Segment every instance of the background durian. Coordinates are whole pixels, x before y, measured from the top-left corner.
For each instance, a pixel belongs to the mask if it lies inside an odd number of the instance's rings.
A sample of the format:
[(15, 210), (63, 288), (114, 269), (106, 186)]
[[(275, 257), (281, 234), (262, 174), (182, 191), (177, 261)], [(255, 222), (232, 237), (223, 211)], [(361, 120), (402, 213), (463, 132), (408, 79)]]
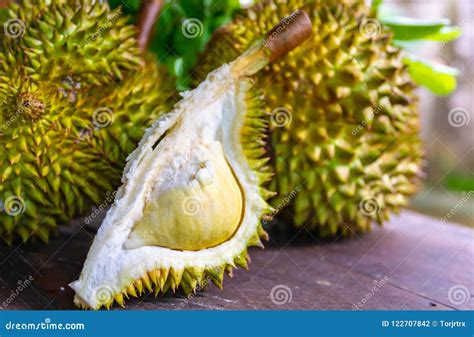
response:
[(264, 89), (267, 111), (271, 113), (271, 142), (269, 146), (276, 174), (270, 187), (278, 193), (271, 204), (278, 210), (285, 209), (281, 216), (289, 223), (312, 230), (320, 236), (352, 235), (369, 230), (373, 221), (381, 223), (402, 206), (406, 206), (408, 198), (417, 190), (421, 174), (422, 153), (419, 135), (419, 116), (415, 91), (416, 86), (411, 77), (402, 50), (394, 45), (392, 31), (375, 18), (376, 10), (369, 8), (364, 1), (309, 1), (296, 0), (292, 1), (262, 1), (242, 13), (231, 23), (215, 33), (200, 61), (195, 73), (198, 82), (210, 71), (248, 47), (254, 37), (272, 26), (277, 18), (301, 7), (307, 10), (313, 22), (314, 35), (312, 39), (290, 53), (279, 62), (270, 65), (256, 77), (260, 87)]
[[(0, 154), (0, 201), (1, 235), (9, 243), (17, 232), (26, 241), (31, 232), (47, 241), (49, 229), (104, 200), (104, 191), (112, 191), (118, 180), (123, 160), (142, 134), (144, 125), (159, 114), (154, 105), (167, 98), (174, 81), (147, 56), (145, 66), (138, 51), (133, 27), (127, 25), (126, 13), (136, 11), (141, 3), (137, 0), (128, 1), (113, 13), (104, 5), (61, 0), (21, 1), (6, 12), (0, 9), (0, 23), (11, 30), (12, 39), (2, 31), (0, 75), (1, 129), (0, 141), (4, 147)], [(435, 24), (423, 33), (417, 25), (407, 26), (396, 21), (378, 27), (374, 7), (370, 12), (363, 1), (279, 1), (274, 3), (265, 1), (242, 13), (239, 19), (217, 34), (200, 63), (199, 77), (239, 52), (231, 48), (244, 48), (252, 36), (272, 25), (278, 15), (265, 7), (287, 14), (302, 3), (314, 9), (320, 7), (318, 32), (336, 29), (311, 43), (314, 52), (327, 52), (325, 57), (315, 56), (322, 72), (311, 75), (296, 68), (315, 61), (293, 56), (289, 69), (277, 64), (258, 77), (264, 85), (279, 68), (299, 76), (277, 81), (273, 95), (267, 95), (267, 107), (272, 114), (274, 163), (280, 173), (273, 183), (282, 194), (273, 201), (277, 209), (287, 206), (290, 221), (316, 228), (322, 235), (337, 232), (366, 228), (373, 217), (381, 222), (389, 210), (395, 210), (414, 189), (420, 158), (415, 116), (407, 116), (409, 123), (403, 127), (382, 111), (384, 92), (369, 101), (380, 103), (363, 109), (343, 98), (347, 89), (364, 96), (362, 87), (375, 86), (379, 75), (367, 71), (374, 69), (385, 77), (395, 72), (385, 89), (399, 88), (411, 102), (401, 106), (412, 109), (416, 106), (406, 68), (400, 64), (399, 51), (391, 46), (388, 27), (397, 40), (438, 37), (445, 42), (460, 34), (454, 29), (448, 30), (451, 37), (440, 36), (442, 25)], [(151, 42), (151, 50), (158, 53), (159, 59), (180, 78), (178, 88), (188, 82), (188, 69), (195, 61), (196, 51), (201, 49), (214, 29), (227, 21), (238, 7), (235, 1), (220, 3), (213, 1), (203, 3), (200, 11), (197, 3), (168, 2), (157, 24), (158, 36)], [(376, 145), (381, 143), (386, 126), (395, 128), (395, 136), (402, 135), (400, 143), (391, 145), (389, 153), (378, 160), (381, 173), (393, 172), (381, 177), (394, 177), (393, 159), (412, 157), (414, 165), (403, 169), (394, 188), (369, 168), (363, 169), (350, 159), (349, 179), (360, 173), (355, 185), (370, 185), (357, 195), (353, 193), (354, 181), (344, 182), (348, 167), (344, 152), (334, 141), (351, 140), (348, 149), (367, 161), (379, 157)], [(283, 159), (281, 153), (291, 147), (281, 140), (297, 140), (308, 130), (301, 126), (321, 119), (328, 107), (335, 123), (327, 121), (320, 126), (310, 144), (294, 151), (295, 155)], [(371, 35), (374, 28), (376, 36), (356, 46), (355, 68), (337, 67), (334, 72), (326, 68), (332, 58), (350, 54), (347, 44), (352, 36)], [(204, 30), (194, 39), (179, 40), (183, 19), (191, 15), (201, 18)], [(404, 58), (408, 71), (417, 82), (433, 82), (433, 76), (419, 76), (427, 73), (426, 64)], [(304, 97), (281, 105), (274, 97), (282, 92), (284, 81), (290, 95)], [(113, 123), (105, 128), (94, 126), (93, 113), (108, 121), (113, 114)], [(318, 96), (322, 106), (314, 108), (318, 116), (308, 114), (312, 98)], [(219, 46), (225, 52), (209, 54), (222, 37), (229, 38)], [(316, 156), (327, 163), (313, 173), (306, 165), (318, 166)], [(323, 87), (314, 85), (322, 75), (332, 78)], [(22, 136), (39, 132), (26, 148)], [(358, 116), (338, 118), (339, 107)], [(291, 127), (276, 125), (290, 114), (292, 120)], [(298, 181), (307, 182), (316, 189), (304, 190)], [(361, 205), (368, 207), (368, 216), (358, 215)], [(43, 125), (53, 122), (62, 130), (48, 129)], [(306, 163), (298, 177), (293, 167)], [(330, 207), (313, 207), (325, 199)], [(393, 78), (403, 79), (404, 84), (394, 83)], [(400, 155), (393, 152), (396, 147), (403, 148)], [(18, 110), (28, 112), (18, 119)], [(59, 188), (58, 181), (66, 181), (65, 185)], [(193, 48), (178, 48), (180, 43)], [(322, 99), (332, 94), (335, 100)], [(127, 127), (132, 130), (127, 142)], [(113, 7), (121, 1), (110, 0)], [(86, 179), (78, 184), (80, 174)], [(31, 107), (16, 108), (25, 103)], [(325, 179), (325, 183), (310, 180)], [(345, 42), (337, 49), (337, 42)], [(326, 159), (334, 155), (332, 163)], [(337, 199), (344, 195), (344, 203)], [(306, 113), (295, 113), (295, 108)], [(408, 144), (411, 136), (415, 143)], [(45, 116), (53, 118), (43, 122)], [(370, 67), (362, 64), (370, 61)]]
[(128, 19), (120, 8), (111, 11), (107, 4), (64, 0), (27, 0), (9, 6), (8, 11), (0, 19), (0, 171), (0, 198), (1, 202), (0, 224), (0, 237), (10, 244), (16, 236), (26, 241), (32, 237), (47, 241), (51, 230), (100, 203), (117, 187), (127, 155), (134, 149), (148, 124), (157, 117), (170, 96), (172, 88), (165, 72), (148, 56), (143, 57), (136, 42), (137, 28), (127, 24)]

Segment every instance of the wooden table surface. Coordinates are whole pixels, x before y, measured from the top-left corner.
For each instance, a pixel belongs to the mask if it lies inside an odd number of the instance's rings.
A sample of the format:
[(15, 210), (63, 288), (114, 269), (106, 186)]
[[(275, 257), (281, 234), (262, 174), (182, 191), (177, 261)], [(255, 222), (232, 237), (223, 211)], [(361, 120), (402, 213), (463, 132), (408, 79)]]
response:
[[(151, 295), (145, 295), (127, 302), (127, 308), (148, 310), (161, 309), (318, 309), (434, 309), (458, 310), (463, 309), (474, 309), (474, 230), (452, 224), (444, 224), (439, 220), (420, 215), (410, 211), (405, 211), (381, 228), (376, 228), (370, 233), (347, 240), (321, 243), (304, 230), (294, 233), (275, 229), (272, 240), (265, 249), (250, 249), (252, 260), (250, 271), (236, 270), (232, 279), (226, 278), (223, 292), (212, 286), (190, 298), (169, 294), (156, 298)], [(73, 293), (67, 284), (78, 277), (94, 234), (82, 228), (77, 228), (61, 234), (48, 245), (21, 246), (10, 248), (0, 246), (0, 309), (73, 309)], [(29, 277), (32, 281), (30, 285), (19, 287), (20, 283)]]

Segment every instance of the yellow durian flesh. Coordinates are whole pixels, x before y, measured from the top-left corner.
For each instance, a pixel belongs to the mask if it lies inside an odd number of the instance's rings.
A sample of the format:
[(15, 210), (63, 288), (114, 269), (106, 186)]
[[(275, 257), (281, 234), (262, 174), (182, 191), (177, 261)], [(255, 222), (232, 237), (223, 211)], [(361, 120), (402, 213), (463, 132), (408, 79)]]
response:
[[(238, 228), (242, 217), (243, 196), (238, 183), (226, 159), (221, 142), (214, 142), (206, 146), (197, 146), (198, 162), (190, 173), (183, 170), (178, 171), (181, 181), (166, 181), (165, 184), (159, 182), (154, 187), (146, 204), (142, 219), (136, 223), (125, 245), (128, 250), (145, 246), (158, 246), (182, 250), (197, 250), (212, 247), (228, 240)], [(176, 133), (178, 138), (180, 133)]]

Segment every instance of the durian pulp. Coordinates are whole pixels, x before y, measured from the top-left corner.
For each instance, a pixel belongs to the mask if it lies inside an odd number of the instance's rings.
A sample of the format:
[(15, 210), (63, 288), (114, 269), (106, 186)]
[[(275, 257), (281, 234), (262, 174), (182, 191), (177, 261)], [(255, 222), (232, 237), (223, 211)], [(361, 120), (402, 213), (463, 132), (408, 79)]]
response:
[[(120, 188), (115, 201), (100, 228), (88, 255), (80, 278), (69, 285), (76, 291), (76, 303), (85, 307), (98, 308), (109, 303), (96, 295), (104, 288), (113, 294), (124, 293), (131, 284), (148, 272), (155, 270), (171, 270), (176, 276), (189, 268), (196, 270), (217, 270), (227, 265), (235, 265), (234, 259), (249, 246), (260, 243), (258, 236), (259, 219), (268, 209), (259, 184), (259, 173), (253, 170), (247, 160), (241, 141), (248, 108), (246, 98), (251, 85), (247, 78), (234, 74), (232, 63), (223, 66), (209, 75), (207, 79), (196, 89), (182, 94), (184, 99), (177, 104), (172, 112), (163, 116), (147, 131), (139, 146), (129, 157)], [(194, 201), (199, 209), (188, 205)]]
[[(148, 198), (143, 214), (143, 218), (136, 223), (125, 246), (128, 250), (145, 246), (160, 246), (173, 249), (190, 250), (197, 250), (215, 246), (229, 239), (237, 229), (240, 223), (242, 214), (243, 197), (238, 183), (231, 169), (226, 160), (221, 141), (211, 141), (207, 143), (201, 134), (186, 133), (187, 128), (194, 129), (198, 123), (202, 125), (202, 130), (206, 129), (206, 119), (194, 119), (190, 113), (190, 118), (183, 120), (180, 126), (167, 135), (166, 142), (162, 146), (158, 145), (154, 151), (164, 151), (154, 170), (162, 171)], [(202, 111), (203, 116), (212, 115), (212, 111)], [(188, 135), (186, 141), (182, 140), (182, 135)]]

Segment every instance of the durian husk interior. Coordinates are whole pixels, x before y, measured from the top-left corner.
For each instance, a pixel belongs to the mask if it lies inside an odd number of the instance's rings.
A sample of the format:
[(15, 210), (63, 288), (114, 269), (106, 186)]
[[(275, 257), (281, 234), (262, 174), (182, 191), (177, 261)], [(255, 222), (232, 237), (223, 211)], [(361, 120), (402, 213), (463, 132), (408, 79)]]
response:
[[(363, 1), (295, 1), (262, 1), (244, 12), (231, 23), (216, 32), (207, 47), (195, 72), (196, 84), (211, 70), (233, 58), (247, 48), (252, 41), (277, 23), (278, 19), (300, 8), (307, 10), (313, 24), (313, 36), (308, 41), (256, 75), (257, 85), (264, 90), (266, 109), (271, 115), (271, 141), (268, 145), (276, 175), (269, 185), (279, 194), (270, 202), (275, 209), (283, 209), (279, 216), (297, 227), (305, 227), (321, 237), (349, 236), (370, 230), (372, 221), (381, 223), (407, 203), (408, 197), (416, 191), (420, 176), (421, 152), (419, 133), (419, 117), (413, 83), (402, 60), (402, 51), (393, 45), (391, 34), (372, 16)], [(287, 119), (281, 124), (281, 118)]]

